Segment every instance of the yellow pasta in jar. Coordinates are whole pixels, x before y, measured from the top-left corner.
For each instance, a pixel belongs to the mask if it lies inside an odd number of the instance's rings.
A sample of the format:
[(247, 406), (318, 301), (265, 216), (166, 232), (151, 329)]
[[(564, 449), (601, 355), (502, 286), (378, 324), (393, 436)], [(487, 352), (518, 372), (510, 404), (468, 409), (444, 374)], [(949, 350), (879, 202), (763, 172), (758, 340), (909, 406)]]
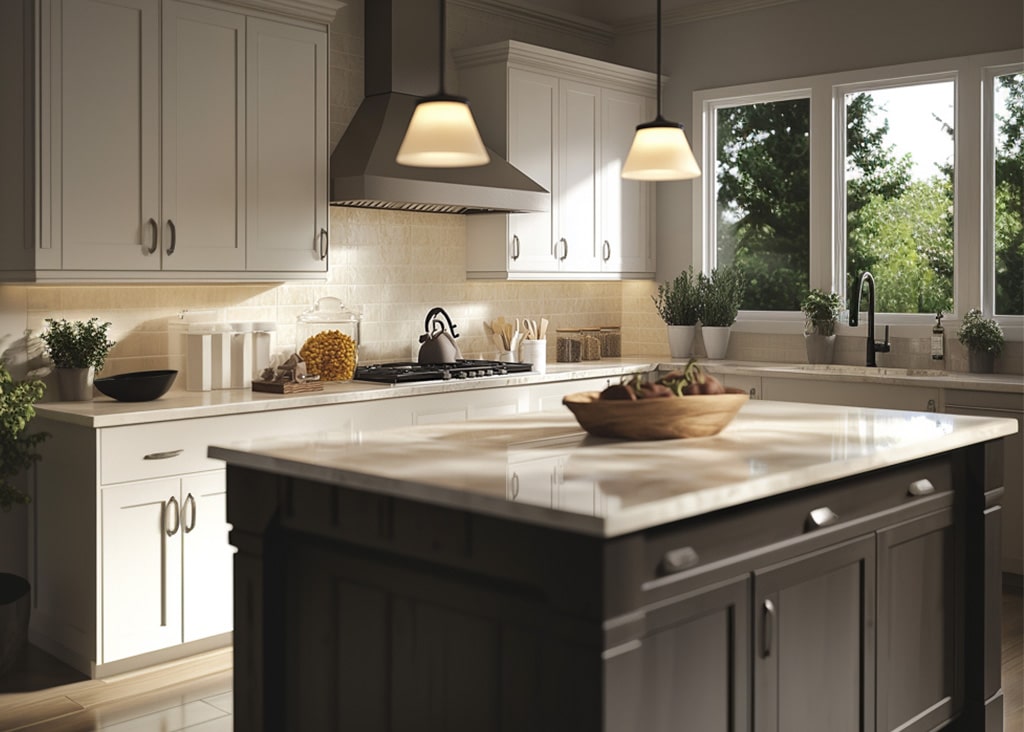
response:
[(306, 362), (307, 373), (311, 375), (319, 375), (322, 381), (344, 381), (353, 379), (357, 361), (356, 343), (351, 337), (337, 330), (325, 330), (307, 339), (299, 352), (300, 357)]

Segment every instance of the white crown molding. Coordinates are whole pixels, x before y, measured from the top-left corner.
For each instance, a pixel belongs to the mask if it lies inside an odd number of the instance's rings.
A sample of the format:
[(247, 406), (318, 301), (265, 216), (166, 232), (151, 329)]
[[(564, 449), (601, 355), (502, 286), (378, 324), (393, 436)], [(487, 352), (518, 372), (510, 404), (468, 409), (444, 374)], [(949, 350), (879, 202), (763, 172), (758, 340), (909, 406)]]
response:
[(523, 22), (579, 37), (594, 42), (609, 44), (613, 39), (616, 31), (610, 26), (600, 22), (574, 15), (552, 10), (526, 2), (513, 4), (507, 0), (448, 0), (449, 4), (482, 11), (505, 19)]
[[(799, 0), (698, 0), (681, 8), (663, 13), (663, 26), (679, 25), (709, 19), (744, 13), (766, 8), (793, 3)], [(626, 20), (616, 26), (615, 31), (622, 33), (635, 33), (655, 30), (657, 20), (651, 15), (635, 16), (630, 20)]]
[(333, 22), (337, 12), (347, 4), (339, 0), (228, 0), (233, 5), (318, 23), (329, 24)]

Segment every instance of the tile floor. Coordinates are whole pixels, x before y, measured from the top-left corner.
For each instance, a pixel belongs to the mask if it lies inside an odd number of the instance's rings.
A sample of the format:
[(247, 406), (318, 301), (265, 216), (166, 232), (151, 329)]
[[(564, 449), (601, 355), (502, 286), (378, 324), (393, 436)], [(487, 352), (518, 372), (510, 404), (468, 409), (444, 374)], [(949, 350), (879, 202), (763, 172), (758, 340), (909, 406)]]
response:
[[(97, 681), (90, 680), (39, 650), (32, 647), (24, 663), (0, 682), (0, 732), (201, 732), (232, 732), (232, 685), (230, 649), (212, 652), (154, 669)], [(1003, 595), (1003, 686), (1005, 697), (1004, 732), (1024, 731), (1024, 598), (1020, 588), (1007, 588)]]

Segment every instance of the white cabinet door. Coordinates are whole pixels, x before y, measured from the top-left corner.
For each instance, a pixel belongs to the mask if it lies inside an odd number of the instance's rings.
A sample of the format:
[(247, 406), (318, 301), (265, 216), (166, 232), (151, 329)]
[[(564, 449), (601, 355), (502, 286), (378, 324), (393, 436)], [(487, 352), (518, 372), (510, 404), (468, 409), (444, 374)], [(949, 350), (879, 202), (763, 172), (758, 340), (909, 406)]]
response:
[(143, 271), (160, 269), (156, 228), (161, 216), (159, 209), (159, 6), (156, 0), (75, 0), (52, 5), (49, 112), (51, 140), (49, 178), (51, 241), (62, 243), (62, 268), (77, 270), (129, 269)]
[(233, 629), (233, 549), (228, 540), (229, 525), (226, 520), (226, 486), (225, 471), (183, 477), (181, 485), (182, 556), (183, 610), (182, 641), (187, 642), (229, 632)]
[[(552, 207), (554, 207), (559, 173), (557, 165), (558, 78), (512, 68), (509, 72), (509, 105), (508, 158), (510, 162), (540, 185), (552, 193)], [(542, 272), (555, 270), (552, 209), (545, 212), (508, 215), (508, 267), (510, 272)]]
[(616, 91), (604, 90), (601, 97), (601, 146), (600, 179), (602, 184), (600, 214), (599, 260), (602, 271), (645, 274), (654, 272), (652, 251), (653, 229), (653, 185), (647, 182), (621, 179), (621, 170), (631, 145), (636, 127), (654, 117), (651, 102), (648, 97)]
[(102, 621), (102, 639), (101, 662), (105, 663), (175, 645), (181, 641), (181, 556), (179, 479), (174, 478), (108, 487), (101, 490), (102, 590), (99, 605)]
[(180, 271), (197, 270), (239, 271), (245, 269), (245, 68), (245, 16), (169, 0), (163, 5), (163, 79), (162, 178), (163, 223), (162, 234), (163, 269)]
[(327, 269), (327, 137), (326, 120), (327, 88), (326, 63), (326, 33), (250, 17), (247, 22), (247, 271), (290, 271), (321, 272)]
[(766, 378), (762, 379), (763, 399), (778, 401), (799, 402), (922, 411), (936, 411), (939, 400), (939, 392), (937, 388), (806, 379)]
[(557, 239), (555, 251), (558, 269), (563, 272), (587, 272), (597, 270), (599, 261), (595, 250), (597, 241), (597, 219), (600, 190), (599, 146), (600, 138), (600, 89), (594, 86), (563, 80), (559, 86), (559, 178), (555, 234)]

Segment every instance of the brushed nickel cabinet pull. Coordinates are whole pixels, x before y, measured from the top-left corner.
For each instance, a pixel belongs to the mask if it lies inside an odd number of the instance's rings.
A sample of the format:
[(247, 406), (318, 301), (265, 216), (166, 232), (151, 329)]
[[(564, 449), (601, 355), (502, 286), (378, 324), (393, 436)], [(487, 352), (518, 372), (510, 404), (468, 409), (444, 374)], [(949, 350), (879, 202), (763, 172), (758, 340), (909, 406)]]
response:
[(695, 549), (690, 546), (683, 547), (671, 550), (665, 553), (660, 562), (659, 569), (662, 575), (677, 573), (696, 566), (700, 561), (699, 556)]
[(805, 531), (810, 531), (832, 525), (839, 521), (839, 516), (826, 506), (814, 509), (809, 513), (805, 522)]
[(160, 460), (172, 458), (180, 455), (185, 451), (182, 449), (173, 450), (162, 452), (158, 452), (147, 454), (143, 456), (143, 460)]
[(931, 494), (935, 492), (935, 487), (928, 478), (913, 481), (908, 488), (908, 495), (913, 496), (922, 496)]
[(518, 497), (520, 486), (520, 481), (518, 473), (513, 473), (511, 480), (511, 494), (514, 501)]
[(169, 256), (173, 255), (176, 249), (176, 227), (172, 219), (168, 219), (167, 223), (169, 228), (171, 237), (171, 241), (166, 253)]
[(513, 235), (512, 240), (512, 248), (511, 259), (514, 261), (519, 259), (520, 253), (520, 241), (518, 235)]
[(762, 608), (762, 658), (768, 658), (771, 654), (773, 642), (773, 630), (775, 619), (775, 607), (773, 602), (769, 599), (765, 599)]
[[(177, 533), (180, 527), (181, 520), (180, 517), (180, 508), (176, 497), (172, 496), (165, 504), (165, 513), (164, 520), (165, 532), (168, 537), (170, 537)], [(166, 528), (166, 527), (168, 514), (174, 517), (174, 529)], [(166, 510), (172, 503), (174, 507), (172, 511)]]
[(326, 228), (322, 228), (320, 232), (319, 241), (318, 240), (320, 260), (322, 261), (326, 259), (329, 250), (328, 231)]
[(185, 524), (184, 531), (186, 534), (191, 532), (195, 527), (197, 515), (197, 508), (195, 498), (190, 492), (186, 498), (183, 505), (183, 512), (188, 511), (190, 503), (191, 505), (190, 517)]
[(603, 245), (602, 254), (603, 252), (603, 261), (606, 262), (610, 260), (611, 252), (611, 246), (608, 240), (604, 240)]
[(148, 225), (151, 229), (152, 239), (151, 244), (147, 251), (148, 254), (154, 254), (157, 249), (158, 243), (158, 234), (159, 228), (157, 222), (153, 217), (148, 220)]
[(562, 242), (563, 246), (563, 251), (562, 255), (559, 259), (563, 261), (567, 259), (568, 247), (567, 239), (563, 237), (560, 241)]

